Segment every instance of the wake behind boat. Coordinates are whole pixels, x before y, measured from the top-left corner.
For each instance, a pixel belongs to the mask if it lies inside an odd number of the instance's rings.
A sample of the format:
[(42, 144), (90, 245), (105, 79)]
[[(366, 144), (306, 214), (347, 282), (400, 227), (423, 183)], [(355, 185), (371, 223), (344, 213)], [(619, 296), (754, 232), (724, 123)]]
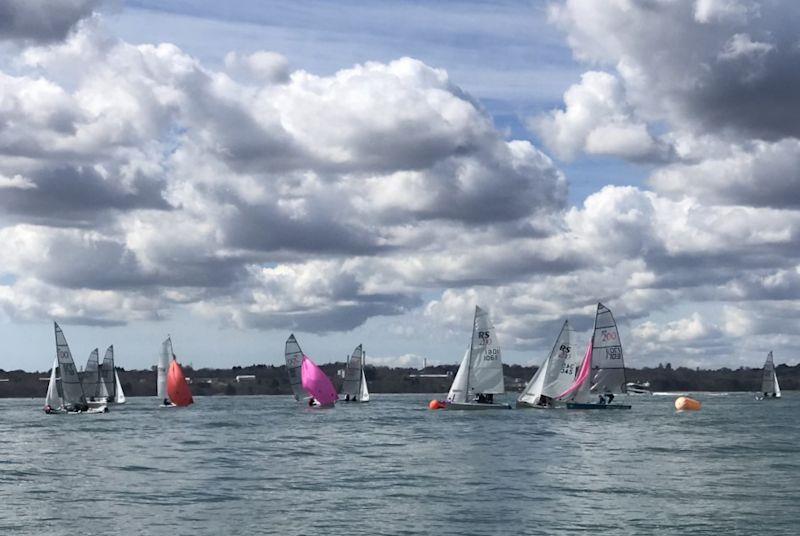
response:
[(474, 315), (472, 335), (470, 345), (462, 360), (447, 397), (445, 401), (432, 401), (429, 407), (433, 409), (468, 410), (510, 409), (510, 404), (494, 402), (494, 395), (502, 395), (505, 391), (501, 354), (494, 327), (490, 321), (487, 312), (476, 306)]
[(622, 348), (616, 323), (610, 310), (601, 303), (598, 303), (592, 337), (589, 342), (585, 356), (577, 372), (575, 380), (571, 386), (556, 398), (566, 402), (567, 409), (580, 410), (600, 410), (631, 409), (631, 405), (611, 404), (616, 394), (626, 393), (626, 382)]

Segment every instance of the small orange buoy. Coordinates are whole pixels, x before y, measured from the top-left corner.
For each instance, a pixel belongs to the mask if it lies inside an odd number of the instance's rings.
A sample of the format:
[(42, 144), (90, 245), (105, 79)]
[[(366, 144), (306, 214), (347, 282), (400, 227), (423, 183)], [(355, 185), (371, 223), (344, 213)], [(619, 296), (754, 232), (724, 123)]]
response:
[(443, 403), (435, 399), (430, 401), (429, 405), (429, 409), (434, 410), (438, 409), (442, 409), (445, 407)]
[(688, 397), (680, 396), (675, 401), (675, 406), (676, 410), (681, 411), (696, 411), (701, 409), (701, 403), (694, 399)]

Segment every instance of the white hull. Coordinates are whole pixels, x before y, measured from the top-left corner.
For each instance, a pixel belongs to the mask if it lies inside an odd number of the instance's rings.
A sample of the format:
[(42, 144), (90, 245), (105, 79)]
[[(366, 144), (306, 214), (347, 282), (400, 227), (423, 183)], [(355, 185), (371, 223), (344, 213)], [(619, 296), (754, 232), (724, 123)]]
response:
[(479, 403), (475, 402), (469, 403), (462, 403), (446, 402), (445, 409), (452, 410), (485, 410), (508, 409), (512, 409), (510, 405), (505, 403)]

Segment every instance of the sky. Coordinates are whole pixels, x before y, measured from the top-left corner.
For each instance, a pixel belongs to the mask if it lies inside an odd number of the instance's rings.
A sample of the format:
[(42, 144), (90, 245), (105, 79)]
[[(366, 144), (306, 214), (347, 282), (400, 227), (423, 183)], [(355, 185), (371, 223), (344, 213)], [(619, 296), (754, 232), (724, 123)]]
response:
[(149, 368), (168, 333), (181, 360), (200, 368), (283, 362), (284, 340), (294, 331), (305, 352), (321, 363), (340, 360), (363, 342), (368, 363), (399, 366), (458, 362), (468, 341), (475, 304), (489, 310), (507, 363), (538, 364), (545, 358), (565, 318), (574, 326), (577, 346), (585, 345), (598, 300), (610, 307), (619, 323), (627, 366), (758, 367), (772, 349), (777, 363), (800, 363), (800, 119), (800, 4), (787, 0), (576, 0), (513, 2), (242, 2), (180, 1), (0, 0), (0, 369), (47, 370), (54, 354), (52, 320), (58, 320), (79, 363), (95, 348), (114, 344), (120, 367)]

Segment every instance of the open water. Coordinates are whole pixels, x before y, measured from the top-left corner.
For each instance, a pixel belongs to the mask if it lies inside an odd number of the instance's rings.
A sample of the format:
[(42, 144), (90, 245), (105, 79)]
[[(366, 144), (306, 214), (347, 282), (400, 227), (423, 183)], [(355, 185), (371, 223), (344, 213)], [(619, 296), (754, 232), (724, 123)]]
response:
[(800, 426), (800, 393), (787, 392), (782, 400), (755, 401), (752, 394), (696, 395), (704, 404), (701, 412), (677, 414), (673, 409), (674, 396), (631, 397), (632, 411), (596, 412), (519, 410), (483, 412), (428, 411), (429, 395), (375, 395), (370, 404), (341, 404), (330, 410), (312, 410), (298, 405), (289, 397), (199, 397), (189, 409), (157, 409), (155, 399), (133, 398), (107, 415), (44, 415), (39, 399), (0, 400), (0, 535), (315, 535), (392, 535), (653, 534), (800, 534)]

